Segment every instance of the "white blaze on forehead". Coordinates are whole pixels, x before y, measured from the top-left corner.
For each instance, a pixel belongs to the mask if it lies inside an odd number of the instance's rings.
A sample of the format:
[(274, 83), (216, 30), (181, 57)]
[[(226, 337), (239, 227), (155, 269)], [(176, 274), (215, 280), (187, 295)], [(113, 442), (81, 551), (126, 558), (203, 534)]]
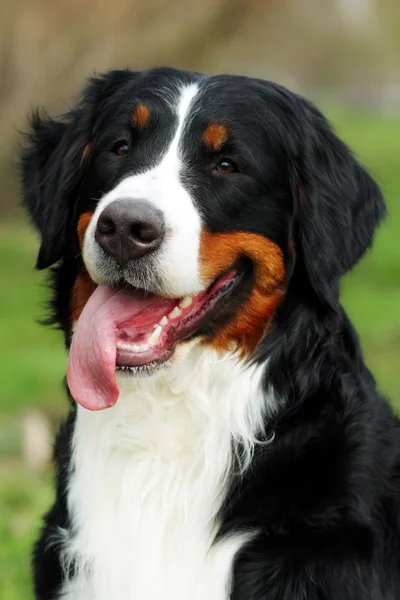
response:
[(98, 205), (86, 233), (83, 251), (84, 260), (91, 277), (99, 283), (98, 265), (102, 257), (94, 238), (98, 217), (107, 205), (121, 198), (131, 198), (133, 212), (136, 200), (148, 201), (163, 213), (166, 227), (166, 237), (158, 253), (156, 270), (163, 287), (163, 292), (177, 297), (197, 293), (204, 288), (199, 275), (199, 252), (201, 225), (201, 219), (190, 194), (181, 181), (181, 174), (183, 166), (182, 141), (186, 127), (192, 115), (193, 101), (199, 89), (195, 83), (181, 89), (177, 94), (177, 100), (173, 109), (177, 116), (177, 125), (171, 143), (162, 154), (159, 163), (147, 171), (126, 177), (115, 188), (105, 195)]
[(170, 160), (174, 161), (180, 159), (179, 147), (184, 129), (190, 119), (190, 108), (192, 107), (193, 101), (198, 92), (198, 87), (195, 83), (182, 89), (180, 93), (178, 107), (177, 106), (178, 125), (174, 137), (166, 155), (165, 155), (161, 164), (168, 162)]

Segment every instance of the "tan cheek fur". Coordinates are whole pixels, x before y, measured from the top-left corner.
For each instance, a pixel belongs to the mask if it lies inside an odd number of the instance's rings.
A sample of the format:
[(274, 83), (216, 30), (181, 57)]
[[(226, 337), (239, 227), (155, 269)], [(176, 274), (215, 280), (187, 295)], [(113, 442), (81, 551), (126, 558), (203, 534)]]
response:
[(284, 295), (284, 285), (286, 273), (283, 254), (279, 246), (270, 240), (258, 234), (241, 232), (221, 233), (212, 234), (203, 229), (201, 236), (200, 253), (200, 266), (201, 276), (205, 284), (209, 284), (223, 272), (229, 268), (240, 256), (246, 256), (252, 259), (255, 267), (255, 275), (253, 288), (250, 295), (233, 319), (216, 333), (209, 343), (218, 350), (229, 350), (233, 345), (244, 355), (251, 354), (256, 348), (265, 333), (272, 318)]
[(70, 305), (71, 309), (71, 318), (73, 323), (77, 322), (87, 302), (97, 286), (90, 278), (88, 274), (85, 272), (79, 275), (74, 284), (71, 295), (71, 301)]
[[(71, 318), (73, 323), (77, 321), (84, 307), (97, 286), (90, 278), (87, 272), (83, 271), (77, 278), (72, 289), (70, 306), (71, 308)], [(82, 214), (78, 220), (77, 233), (81, 250), (82, 250), (86, 231), (94, 212), (89, 211)]]

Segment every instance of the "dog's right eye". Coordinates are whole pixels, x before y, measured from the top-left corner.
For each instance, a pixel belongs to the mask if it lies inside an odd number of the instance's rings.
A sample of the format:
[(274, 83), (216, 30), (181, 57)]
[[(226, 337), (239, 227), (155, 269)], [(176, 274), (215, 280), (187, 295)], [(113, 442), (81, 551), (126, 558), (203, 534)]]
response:
[(127, 140), (121, 140), (117, 142), (116, 142), (113, 147), (113, 152), (119, 156), (122, 157), (127, 155), (129, 151), (129, 144)]

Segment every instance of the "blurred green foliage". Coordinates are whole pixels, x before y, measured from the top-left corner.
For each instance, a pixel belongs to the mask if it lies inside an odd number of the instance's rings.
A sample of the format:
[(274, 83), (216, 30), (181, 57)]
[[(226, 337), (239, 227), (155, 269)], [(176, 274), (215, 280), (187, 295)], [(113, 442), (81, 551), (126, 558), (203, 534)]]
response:
[[(53, 419), (65, 409), (67, 403), (63, 398), (62, 379), (65, 372), (66, 358), (61, 333), (44, 329), (35, 322), (45, 315), (44, 302), (49, 295), (44, 286), (44, 275), (33, 271), (37, 246), (35, 236), (24, 222), (14, 220), (3, 223), (0, 227), (0, 328), (3, 343), (0, 347), (0, 457), (2, 461), (0, 472), (0, 596), (2, 600), (26, 600), (33, 596), (30, 590), (29, 565), (31, 544), (38, 530), (42, 513), (51, 501), (52, 491), (49, 473), (43, 476), (34, 475), (21, 463), (21, 414), (30, 407), (39, 408)], [(374, 249), (345, 280), (343, 286), (343, 301), (361, 336), (367, 362), (376, 376), (382, 390), (386, 392), (396, 407), (400, 409), (400, 399), (397, 394), (399, 379), (400, 351), (400, 191), (399, 163), (400, 151), (400, 120), (362, 112), (327, 110), (327, 114), (336, 125), (338, 133), (354, 150), (380, 183), (388, 200), (389, 216), (378, 232)]]
[(52, 500), (53, 492), (49, 475), (40, 477), (22, 466), (20, 461), (10, 458), (7, 462), (3, 461), (0, 472), (0, 600), (30, 600), (33, 596), (31, 589), (30, 561), (33, 539), (37, 537), (40, 525), (40, 516), (46, 511)]

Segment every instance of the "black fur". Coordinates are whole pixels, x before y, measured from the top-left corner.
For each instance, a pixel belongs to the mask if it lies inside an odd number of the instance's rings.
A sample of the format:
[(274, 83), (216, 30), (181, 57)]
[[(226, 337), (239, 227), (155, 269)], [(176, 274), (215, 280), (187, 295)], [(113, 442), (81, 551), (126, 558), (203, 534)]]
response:
[[(310, 103), (272, 83), (238, 77), (222, 76), (209, 79), (196, 105), (198, 117), (190, 132), (193, 143), (187, 148), (185, 180), (192, 189), (207, 227), (212, 231), (247, 230), (265, 235), (279, 244), (285, 254), (288, 276), (286, 294), (254, 359), (266, 363), (265, 380), (284, 401), (274, 423), (266, 423), (266, 437), (274, 433), (274, 444), (259, 447), (244, 478), (232, 476), (231, 487), (220, 513), (221, 525), (219, 536), (250, 527), (260, 534), (239, 554), (234, 565), (232, 600), (394, 600), (400, 597), (400, 425), (379, 392), (364, 362), (356, 333), (339, 303), (339, 281), (371, 245), (374, 229), (386, 210), (377, 185), (333, 132), (326, 120)], [(61, 120), (33, 118), (30, 144), (23, 156), (24, 203), (43, 238), (37, 268), (45, 268), (59, 261), (54, 273), (54, 318), (70, 340), (69, 296), (72, 285), (83, 266), (75, 233), (77, 218), (127, 173), (153, 163), (172, 135), (173, 115), (154, 91), (201, 79), (200, 75), (163, 68), (143, 73), (116, 71), (91, 81), (77, 107)], [(58, 527), (69, 527), (65, 500), (74, 410), (61, 432), (55, 449), (58, 468), (56, 503), (47, 517), (41, 539), (36, 546), (34, 561), (36, 599), (51, 600), (62, 581), (58, 547), (50, 543)], [(229, 179), (210, 180), (209, 167), (215, 159), (200, 148), (199, 133), (213, 119), (224, 121), (234, 138), (226, 154), (238, 164), (239, 172)], [(117, 163), (106, 150), (125, 132), (135, 100), (152, 101), (154, 125), (137, 143), (129, 163)], [(94, 145), (87, 160), (81, 165), (82, 150), (89, 141)]]

